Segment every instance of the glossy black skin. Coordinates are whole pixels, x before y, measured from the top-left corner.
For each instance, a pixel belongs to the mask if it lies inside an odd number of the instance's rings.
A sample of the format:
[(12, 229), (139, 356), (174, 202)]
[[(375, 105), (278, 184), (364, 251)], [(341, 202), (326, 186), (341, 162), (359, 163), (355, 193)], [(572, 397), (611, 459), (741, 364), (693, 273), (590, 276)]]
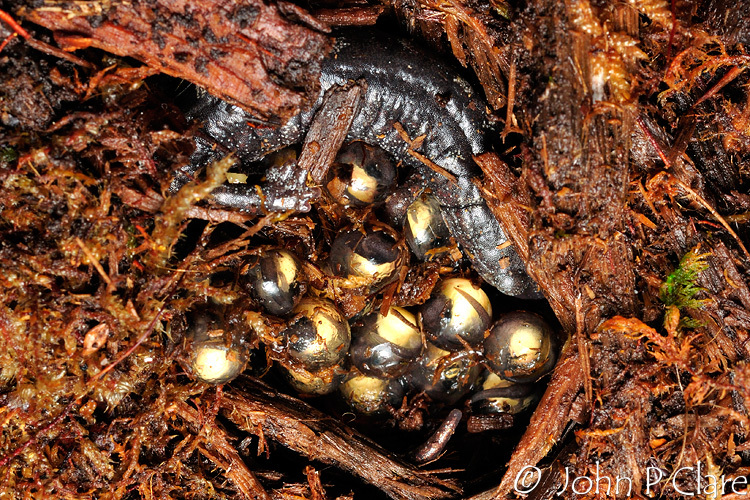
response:
[[(455, 68), (403, 40), (390, 37), (379, 31), (361, 31), (338, 35), (333, 53), (322, 63), (320, 96), (312, 108), (295, 116), (287, 123), (277, 128), (251, 127), (252, 117), (237, 107), (204, 93), (188, 115), (203, 121), (205, 134), (223, 147), (217, 150), (209, 139), (199, 139), (197, 151), (185, 172), (188, 176), (178, 176), (172, 187), (176, 189), (207, 163), (233, 150), (244, 164), (254, 161), (271, 151), (302, 141), (315, 113), (321, 105), (323, 93), (332, 87), (352, 81), (365, 81), (366, 86), (360, 107), (354, 118), (347, 140), (359, 140), (380, 147), (405, 164), (421, 173), (442, 207), (444, 218), (453, 236), (459, 241), (478, 273), (488, 282), (506, 294), (527, 297), (537, 294), (535, 285), (525, 272), (525, 266), (511, 245), (498, 249), (507, 239), (506, 234), (487, 206), (473, 180), (481, 173), (471, 156), (487, 151), (486, 134), (491, 127), (487, 119), (485, 103), (480, 94), (458, 75)], [(219, 203), (240, 209), (261, 204), (253, 186), (233, 185), (214, 190), (214, 198)], [(430, 169), (407, 153), (408, 145), (393, 127), (398, 122), (412, 139), (424, 136), (419, 152), (455, 176), (455, 183)], [(309, 209), (309, 197), (296, 196), (297, 206), (283, 205), (291, 198), (267, 193), (266, 210)], [(279, 185), (293, 184), (282, 180)]]

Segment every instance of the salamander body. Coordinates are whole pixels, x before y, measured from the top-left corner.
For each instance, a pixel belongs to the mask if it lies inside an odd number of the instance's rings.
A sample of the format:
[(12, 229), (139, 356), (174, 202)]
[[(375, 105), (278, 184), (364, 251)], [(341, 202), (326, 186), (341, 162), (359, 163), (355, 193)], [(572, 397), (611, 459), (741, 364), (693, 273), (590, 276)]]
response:
[[(444, 218), (452, 234), (461, 245), (477, 272), (489, 283), (505, 294), (528, 297), (537, 295), (535, 283), (526, 274), (524, 265), (512, 246), (503, 245), (508, 239), (503, 229), (488, 208), (473, 180), (481, 174), (472, 156), (487, 151), (486, 135), (491, 129), (483, 99), (452, 66), (403, 40), (393, 38), (377, 32), (343, 34), (337, 38), (332, 54), (322, 63), (320, 96), (311, 108), (298, 114), (280, 127), (253, 127), (247, 124), (253, 118), (237, 107), (204, 93), (189, 112), (190, 116), (203, 122), (205, 137), (197, 139), (197, 150), (185, 172), (190, 175), (217, 157), (216, 143), (235, 153), (243, 163), (255, 161), (270, 152), (302, 141), (315, 113), (321, 106), (325, 92), (335, 86), (360, 81), (365, 83), (361, 101), (346, 140), (360, 140), (383, 149), (421, 176), (439, 201)], [(255, 190), (252, 186), (229, 185), (217, 189), (213, 195), (217, 203), (241, 209), (261, 203)], [(408, 153), (409, 146), (394, 127), (398, 122), (411, 138), (424, 137), (417, 152), (452, 174), (453, 180), (437, 173)], [(185, 182), (189, 176), (177, 177), (173, 188)]]

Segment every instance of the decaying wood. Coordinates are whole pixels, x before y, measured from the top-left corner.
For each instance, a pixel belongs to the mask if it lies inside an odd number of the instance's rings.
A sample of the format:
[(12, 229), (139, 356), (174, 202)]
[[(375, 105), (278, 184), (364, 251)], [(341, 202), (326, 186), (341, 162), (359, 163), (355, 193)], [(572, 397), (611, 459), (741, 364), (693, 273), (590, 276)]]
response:
[[(478, 159), (487, 177), (487, 195), (495, 214), (511, 231), (511, 237), (527, 263), (527, 270), (544, 292), (562, 325), (572, 338), (527, 431), (522, 440), (495, 495), (499, 497), (509, 494), (520, 471), (525, 465), (537, 463), (560, 437), (569, 420), (574, 418), (570, 413), (575, 395), (583, 386), (590, 403), (591, 393), (587, 332), (593, 331), (602, 319), (614, 313), (633, 314), (636, 308), (632, 253), (624, 237), (628, 181), (628, 142), (632, 111), (623, 103), (595, 110), (596, 102), (604, 97), (593, 95), (596, 75), (587, 49), (594, 44), (593, 35), (580, 31), (581, 24), (600, 22), (586, 16), (583, 2), (536, 2), (528, 14), (550, 25), (532, 28), (541, 35), (532, 44), (510, 46), (515, 58), (535, 61), (548, 56), (559, 63), (548, 69), (555, 85), (539, 88), (529, 79), (535, 68), (513, 68), (516, 93), (512, 100), (523, 104), (543, 92), (545, 97), (530, 107), (517, 106), (515, 120), (527, 127), (526, 133), (533, 139), (526, 152), (522, 179), (541, 202), (530, 216), (523, 212), (532, 196), (522, 187), (518, 188), (506, 165), (490, 156)], [(581, 109), (590, 109), (589, 116), (581, 115)]]
[(557, 443), (564, 431), (572, 421), (581, 423), (585, 406), (583, 401), (576, 401), (583, 376), (580, 358), (576, 349), (571, 343), (565, 348), (548, 387), (529, 423), (528, 429), (517, 446), (501, 482), (497, 487), (475, 496), (471, 500), (486, 500), (503, 497), (510, 493), (516, 485), (517, 479), (530, 464), (537, 464)]
[(359, 477), (382, 490), (392, 498), (410, 500), (451, 498), (460, 492), (459, 485), (448, 479), (440, 479), (427, 471), (422, 471), (390, 457), (386, 452), (356, 431), (338, 421), (306, 404), (248, 379), (242, 379), (241, 389), (233, 389), (225, 394), (221, 404), (223, 414), (245, 432), (257, 435), (263, 439), (271, 439), (313, 460), (334, 465)]
[(298, 161), (299, 167), (308, 171), (311, 178), (316, 184), (322, 184), (326, 175), (346, 137), (350, 126), (358, 108), (362, 91), (360, 84), (355, 83), (346, 87), (333, 87), (324, 97), (324, 101), (317, 113), (305, 137), (303, 151)]
[[(578, 368), (570, 373), (571, 356), (561, 361), (527, 431), (512, 458), (502, 482), (495, 492), (489, 491), (483, 497), (511, 496), (512, 483), (523, 466), (537, 462), (548, 450), (545, 439), (557, 440), (564, 427), (558, 424), (550, 433), (549, 421), (572, 419), (570, 401), (554, 400), (555, 394), (567, 389), (569, 398), (583, 388), (590, 405), (594, 392), (606, 401), (593, 409), (591, 432), (580, 433), (577, 475), (594, 474), (590, 451), (606, 441), (613, 458), (596, 465), (613, 477), (628, 477), (635, 482), (635, 491), (643, 491), (644, 472), (653, 452), (649, 445), (647, 414), (658, 411), (650, 405), (653, 394), (637, 369), (637, 357), (603, 367), (613, 342), (626, 352), (639, 352), (632, 346), (623, 348), (624, 339), (611, 340), (605, 350), (590, 344), (599, 323), (613, 314), (635, 315), (641, 306), (636, 294), (635, 261), (629, 194), (631, 154), (636, 165), (657, 173), (661, 160), (681, 175), (680, 185), (697, 189), (683, 189), (715, 218), (720, 217), (712, 205), (724, 207), (731, 199), (714, 196), (736, 188), (739, 178), (711, 121), (703, 122), (697, 128), (714, 128), (714, 132), (700, 135), (693, 120), (681, 120), (679, 139), (671, 141), (666, 132), (653, 126), (646, 142), (630, 139), (642, 134), (644, 117), (638, 118), (639, 127), (634, 127), (635, 106), (627, 99), (634, 87), (623, 85), (639, 69), (632, 64), (644, 55), (621, 49), (610, 51), (606, 65), (609, 74), (602, 76), (603, 62), (593, 51), (603, 38), (616, 36), (631, 37), (638, 34), (637, 20), (632, 13), (593, 9), (587, 1), (533, 3), (533, 17), (551, 23), (547, 29), (534, 25), (534, 42), (509, 47), (517, 60), (526, 60), (527, 51), (535, 55), (532, 60), (548, 57), (558, 63), (547, 69), (551, 84), (537, 88), (527, 78), (535, 73), (533, 66), (505, 72), (510, 80), (518, 74), (517, 93), (511, 100), (522, 103), (533, 96), (545, 95), (533, 105), (517, 107), (515, 121), (526, 126), (531, 141), (524, 158), (521, 178), (517, 178), (497, 156), (485, 155), (477, 159), (486, 174), (485, 193), (491, 208), (508, 229), (513, 241), (576, 346)], [(720, 318), (728, 313), (712, 301), (689, 313), (708, 329), (712, 359), (747, 359), (747, 351), (737, 343), (736, 329)], [(747, 275), (733, 271), (735, 258), (721, 243), (708, 252), (710, 264), (699, 280), (716, 296), (729, 282), (737, 284), (731, 293), (742, 302)], [(698, 241), (689, 221), (659, 203), (658, 214), (665, 218), (672, 255), (682, 256)], [(743, 36), (736, 19), (748, 17), (741, 7), (730, 7), (737, 12), (727, 17), (714, 1), (717, 23), (735, 36)], [(657, 25), (667, 26), (672, 14), (663, 6), (635, 6)], [(683, 97), (683, 109), (710, 106), (704, 98)], [(591, 382), (593, 374), (620, 374), (622, 379)], [(647, 189), (650, 207), (654, 208), (657, 174)], [(682, 156), (686, 148), (700, 164), (702, 173)], [(725, 78), (701, 96), (711, 96), (731, 79)], [(730, 300), (723, 305), (737, 312), (739, 304)], [(609, 414), (611, 408), (627, 408), (622, 415)], [(646, 254), (660, 251), (645, 243)], [(620, 394), (620, 399), (610, 397), (613, 390)], [(710, 275), (721, 285), (706, 281)], [(736, 238), (739, 249), (744, 252), (743, 243)], [(712, 108), (702, 110), (706, 114), (717, 111)], [(615, 14), (607, 24), (602, 19)], [(535, 208), (532, 193), (540, 203)], [(731, 269), (721, 271), (726, 261)], [(654, 304), (647, 293), (646, 304)], [(605, 429), (619, 429), (610, 435)], [(726, 76), (736, 79), (737, 71)], [(550, 29), (554, 23), (563, 29)], [(694, 460), (703, 455), (696, 451)]]
[(313, 12), (314, 16), (331, 26), (363, 26), (374, 25), (378, 19), (386, 10), (385, 6), (379, 5), (371, 5), (373, 6), (328, 9), (318, 9)]
[(93, 1), (65, 3), (50, 1), (17, 10), (19, 16), (55, 31), (58, 41), (65, 49), (72, 50), (93, 46), (120, 55), (136, 58), (159, 71), (188, 80), (207, 89), (214, 94), (239, 105), (258, 117), (275, 122), (282, 122), (301, 108), (318, 90), (319, 62), (331, 48), (328, 39), (318, 31), (287, 21), (276, 6), (259, 1), (226, 2), (218, 0), (197, 2), (152, 0), (135, 5), (120, 2), (112, 4)]
[(233, 482), (245, 498), (257, 500), (270, 500), (270, 497), (253, 472), (249, 470), (236, 449), (228, 440), (225, 432), (217, 426), (213, 418), (205, 419), (199, 429), (197, 424), (201, 421), (201, 416), (198, 411), (190, 407), (184, 402), (178, 402), (177, 413), (187, 422), (192, 422), (195, 426), (195, 431), (204, 433), (209, 444), (200, 446), (201, 454), (223, 469), (227, 480)]

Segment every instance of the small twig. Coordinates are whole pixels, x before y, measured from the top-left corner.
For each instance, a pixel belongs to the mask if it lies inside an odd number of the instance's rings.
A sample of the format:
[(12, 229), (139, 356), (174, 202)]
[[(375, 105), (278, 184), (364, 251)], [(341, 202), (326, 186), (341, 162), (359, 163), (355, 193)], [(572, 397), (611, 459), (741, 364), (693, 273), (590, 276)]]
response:
[(641, 130), (662, 161), (663, 161), (667, 169), (671, 168), (671, 163), (670, 159), (664, 150), (661, 144), (650, 130), (646, 124), (641, 116), (637, 116), (635, 120)]
[(444, 177), (453, 184), (457, 184), (457, 180), (455, 176), (442, 167), (431, 160), (425, 156), (417, 152), (412, 149), (408, 149), (408, 154), (415, 158), (437, 173)]
[(684, 190), (700, 204), (710, 212), (714, 217), (727, 231), (735, 240), (740, 248), (749, 261), (750, 259), (750, 254), (739, 237), (726, 220), (708, 202), (695, 191), (686, 184), (675, 177), (663, 171), (661, 175), (676, 184)]
[(513, 112), (516, 94), (516, 61), (514, 56), (512, 56), (508, 75), (508, 89), (506, 117), (506, 122), (501, 135), (503, 142), (510, 133), (521, 133), (522, 131), (517, 125), (515, 115)]
[[(254, 473), (244, 463), (240, 455), (228, 440), (225, 431), (218, 426), (213, 418), (203, 424), (202, 430), (210, 434), (205, 440), (210, 446), (199, 445), (197, 449), (204, 456), (213, 462), (217, 467), (224, 469), (227, 480), (231, 481), (246, 498), (257, 500), (270, 500), (270, 497)], [(195, 411), (188, 408), (183, 401), (180, 406), (183, 413), (195, 417)]]
[(312, 14), (319, 20), (330, 26), (367, 26), (375, 24), (386, 8), (383, 4), (374, 6), (360, 7), (338, 8), (333, 9), (323, 8), (313, 11)]
[(310, 490), (311, 500), (326, 500), (326, 495), (320, 479), (320, 474), (316, 471), (314, 467), (309, 465), (304, 468), (304, 473), (306, 476), (308, 481), (308, 485)]
[(1, 53), (8, 44), (12, 39), (18, 36), (18, 32), (14, 32), (5, 39), (0, 46), (0, 51)]
[[(60, 49), (40, 40), (35, 39), (10, 16), (7, 12), (0, 10), (0, 19), (10, 26), (16, 33), (24, 38), (31, 47), (44, 53), (67, 60), (72, 63), (87, 68), (95, 68), (92, 64), (86, 61)], [(0, 47), (0, 51), (3, 49), (9, 40), (7, 38)]]
[(425, 156), (417, 152), (416, 149), (420, 147), (425, 136), (421, 136), (414, 139), (411, 138), (408, 133), (400, 123), (397, 122), (392, 125), (399, 135), (408, 145), (407, 153), (440, 175), (444, 177), (453, 184), (457, 184), (457, 178), (451, 173)]
[(462, 418), (462, 412), (458, 409), (454, 408), (448, 415), (438, 428), (426, 442), (415, 451), (415, 461), (420, 464), (436, 460), (444, 451), (448, 442), (457, 428)]
[(730, 70), (710, 89), (691, 106), (691, 110), (695, 108), (702, 103), (715, 95), (724, 87), (735, 79), (744, 71), (745, 67), (741, 66), (735, 66)]
[(85, 245), (83, 241), (79, 237), (75, 237), (75, 241), (105, 282), (107, 283), (107, 291), (112, 291), (114, 288), (114, 286), (109, 276), (108, 276), (98, 260)]
[(432, 472), (426, 472), (394, 459), (353, 429), (296, 399), (276, 392), (272, 389), (248, 377), (243, 377), (227, 388), (221, 403), (223, 415), (243, 431), (261, 436), (265, 439), (275, 440), (281, 445), (304, 456), (342, 469), (377, 487), (396, 500), (438, 500), (456, 496), (460, 489), (454, 481), (437, 478)]
[(79, 66), (94, 70), (94, 65), (80, 58), (40, 40), (31, 38), (26, 41), (31, 47), (42, 52), (68, 61)]
[(677, 25), (676, 4), (675, 0), (671, 0), (670, 5), (670, 11), (672, 15), (672, 25), (670, 31), (668, 42), (667, 51), (667, 59), (670, 59), (671, 57)]
[(581, 310), (582, 306), (581, 294), (577, 294), (574, 300), (576, 328), (575, 336), (581, 363), (581, 368), (584, 378), (584, 388), (587, 402), (592, 405), (593, 399), (593, 392), (591, 374), (591, 365), (589, 357), (588, 340), (585, 332), (584, 315)]
[(189, 219), (201, 219), (214, 224), (218, 224), (224, 222), (230, 222), (241, 225), (253, 219), (255, 217), (250, 214), (233, 210), (230, 210), (192, 206), (186, 210), (185, 217)]
[(31, 39), (31, 35), (14, 20), (6, 11), (0, 10), (0, 19), (10, 26), (16, 33), (20, 35), (27, 40)]
[(322, 183), (339, 150), (344, 142), (359, 106), (363, 90), (366, 86), (359, 82), (349, 85), (333, 87), (326, 95), (324, 102), (316, 114), (306, 135), (301, 154), (298, 160), (298, 165), (309, 172), (310, 177), (316, 185)]

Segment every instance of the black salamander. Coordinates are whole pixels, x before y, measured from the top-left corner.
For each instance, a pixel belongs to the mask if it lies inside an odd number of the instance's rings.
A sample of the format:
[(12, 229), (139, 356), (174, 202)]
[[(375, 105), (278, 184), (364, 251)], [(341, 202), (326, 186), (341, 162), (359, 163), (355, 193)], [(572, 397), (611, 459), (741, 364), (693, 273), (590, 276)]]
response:
[[(491, 129), (483, 99), (457, 72), (455, 68), (405, 41), (370, 31), (342, 35), (337, 38), (333, 52), (322, 64), (320, 97), (311, 108), (293, 117), (284, 125), (274, 128), (250, 126), (251, 116), (239, 108), (207, 94), (202, 95), (189, 112), (190, 117), (201, 120), (206, 138), (197, 138), (197, 150), (184, 174), (176, 177), (172, 189), (178, 188), (200, 169), (223, 154), (217, 151), (216, 144), (235, 153), (244, 164), (255, 161), (272, 151), (301, 142), (328, 89), (353, 81), (364, 80), (366, 85), (360, 105), (349, 131), (347, 140), (360, 140), (383, 149), (417, 172), (439, 201), (446, 223), (477, 271), (485, 280), (503, 293), (524, 297), (539, 297), (535, 283), (526, 274), (524, 265), (512, 246), (502, 246), (509, 239), (487, 206), (473, 180), (481, 173), (471, 156), (487, 151), (486, 134)], [(253, 185), (226, 185), (213, 192), (215, 202), (240, 209), (260, 206), (260, 199)], [(418, 152), (456, 177), (454, 182), (438, 174), (408, 153), (408, 145), (393, 126), (399, 123), (411, 138), (425, 137)], [(299, 199), (299, 206), (275, 205), (276, 200), (266, 199), (266, 210), (306, 209), (307, 200)]]

